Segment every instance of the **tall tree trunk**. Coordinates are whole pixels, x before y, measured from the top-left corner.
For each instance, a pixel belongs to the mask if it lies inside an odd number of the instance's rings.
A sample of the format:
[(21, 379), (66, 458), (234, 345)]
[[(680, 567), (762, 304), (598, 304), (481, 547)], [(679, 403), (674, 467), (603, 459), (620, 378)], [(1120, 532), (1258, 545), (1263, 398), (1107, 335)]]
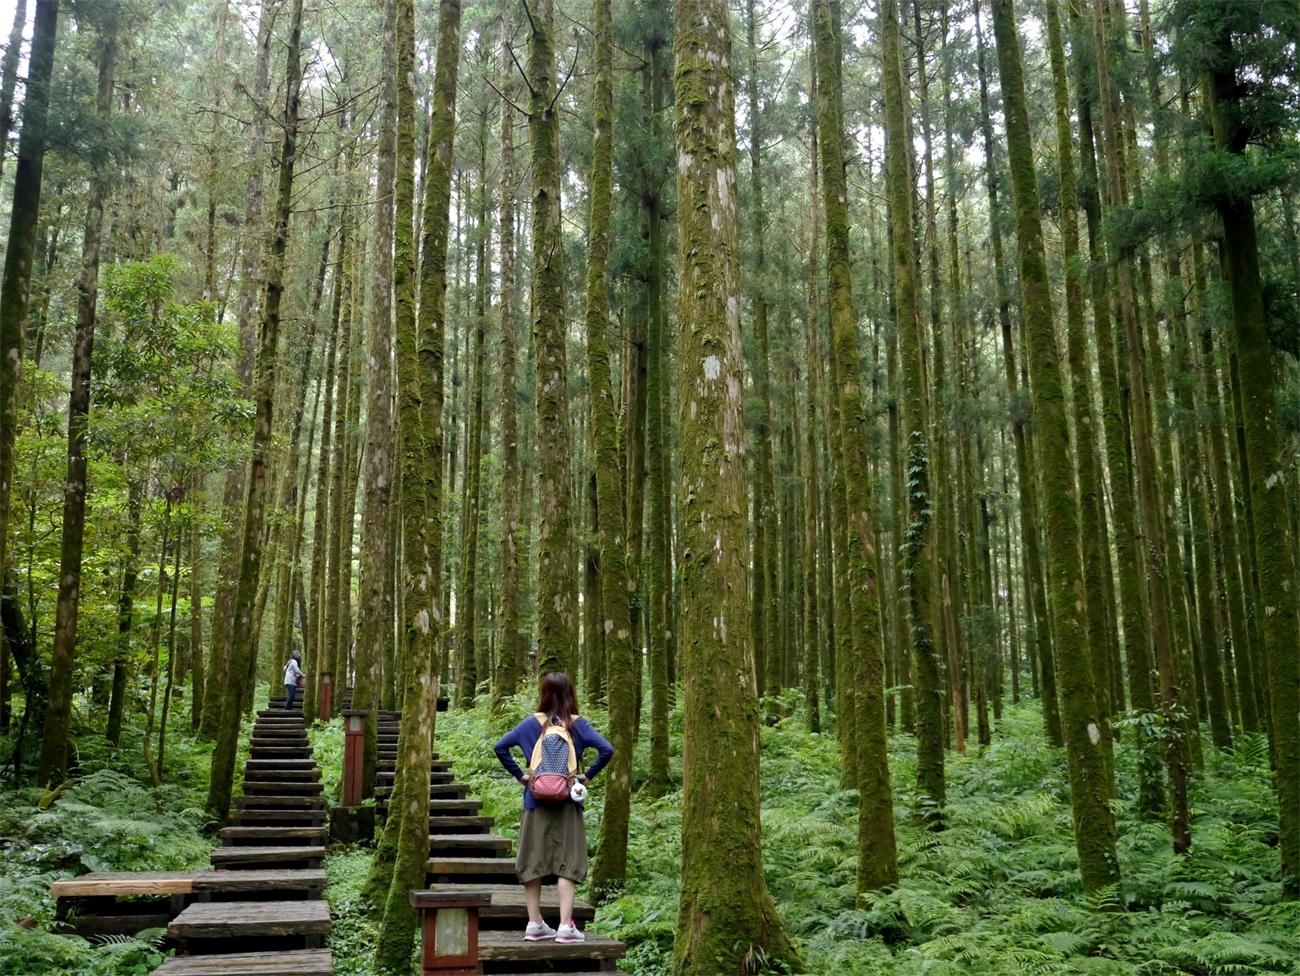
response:
[(267, 467), (271, 446), (273, 396), (275, 385), (275, 360), (280, 321), (297, 144), (301, 71), (301, 39), (303, 0), (292, 0), (285, 78), (285, 100), (276, 212), (272, 242), (265, 274), (266, 284), (256, 363), (255, 416), (239, 575), (230, 645), (231, 653), (227, 671), (228, 681), (213, 759), (213, 771), (206, 806), (212, 816), (224, 820), (229, 808), (242, 709), (252, 648), (254, 606), (261, 562), (261, 542), (267, 492)]
[(1062, 265), (1064, 270), (1068, 360), (1072, 390), (1071, 403), (1076, 441), (1077, 478), (1080, 507), (1079, 515), (1085, 573), (1085, 619), (1094, 676), (1094, 688), (1105, 741), (1110, 744), (1110, 718), (1114, 711), (1110, 698), (1111, 679), (1109, 673), (1111, 636), (1109, 632), (1106, 553), (1102, 546), (1107, 537), (1100, 462), (1096, 450), (1096, 430), (1092, 415), (1091, 372), (1085, 328), (1080, 258), (1079, 201), (1062, 27), (1058, 0), (1047, 0), (1046, 13), (1054, 98), (1058, 181), (1061, 210)]
[(201, 569), (202, 541), (202, 521), (203, 511), (201, 498), (196, 495), (191, 498), (191, 520), (189, 538), (189, 576), (188, 591), (189, 601), (190, 649), (192, 673), (191, 692), (191, 729), (197, 731), (201, 717), (201, 705), (204, 698), (206, 674), (203, 655), (203, 618), (202, 613), (203, 585)]
[(819, 80), (817, 112), (827, 239), (827, 275), (832, 347), (832, 386), (836, 390), (839, 416), (837, 451), (844, 483), (845, 517), (843, 541), (849, 573), (844, 581), (851, 617), (851, 697), (858, 699), (853, 730), (858, 745), (856, 763), (859, 810), (857, 889), (882, 889), (898, 882), (898, 868), (885, 726), (884, 677), (877, 570), (871, 510), (867, 425), (862, 393), (856, 317), (851, 286), (847, 185), (844, 158), (840, 81), (841, 48), (830, 0), (815, 0), (813, 22)]
[[(1224, 232), (1221, 259), (1232, 302), (1233, 337), (1242, 389), (1241, 416), (1251, 480), (1246, 484), (1254, 519), (1254, 546), (1263, 612), (1260, 626), (1270, 694), (1272, 744), (1279, 809), (1279, 843), (1283, 889), (1288, 898), (1300, 898), (1300, 708), (1300, 664), (1294, 651), (1300, 643), (1300, 629), (1297, 622), (1297, 593), (1300, 589), (1292, 531), (1284, 487), (1282, 439), (1278, 428), (1273, 355), (1267, 335), (1253, 197), (1224, 186), (1216, 204)], [(1215, 37), (1216, 59), (1207, 79), (1207, 96), (1216, 147), (1222, 152), (1243, 155), (1250, 132), (1238, 113), (1243, 91), (1236, 74), (1236, 55), (1232, 36), (1225, 27)], [(1219, 4), (1213, 4), (1209, 16), (1224, 17)]]
[[(900, 548), (913, 655), (916, 692), (917, 785), (922, 797), (918, 804), (926, 820), (938, 821), (945, 801), (944, 758), (944, 696), (940, 650), (932, 631), (936, 619), (933, 586), (935, 550), (934, 500), (931, 495), (929, 425), (926, 407), (925, 344), (918, 306), (918, 264), (914, 248), (910, 148), (905, 115), (897, 0), (884, 0), (881, 9), (882, 50), (887, 141), (887, 176), (892, 226), (893, 287), (898, 341), (908, 520)], [(927, 226), (934, 231), (932, 200), (927, 213)], [(942, 301), (936, 287), (931, 294), (932, 307)], [(831, 205), (828, 201), (828, 233), (832, 228)], [(950, 683), (958, 680), (957, 674), (949, 674)], [(932, 186), (933, 162), (928, 163)], [(942, 341), (936, 330), (936, 346)], [(844, 207), (842, 194), (837, 207)]]
[(397, 84), (395, 52), (396, 0), (385, 0), (382, 102), (376, 177), (377, 189), (372, 246), (367, 368), (368, 386), (364, 468), (365, 494), (359, 587), (357, 659), (352, 708), (366, 711), (363, 751), (362, 797), (373, 795), (376, 778), (380, 672), (394, 633), (386, 602), (388, 566), (394, 555), (388, 543), (394, 467), (392, 435), (392, 316), (394, 201)]
[(1031, 659), (1035, 692), (1039, 691), (1040, 680), (1045, 730), (1053, 745), (1061, 745), (1063, 741), (1053, 662), (1052, 633), (1039, 538), (1039, 489), (1031, 465), (1032, 442), (1025, 421), (1023, 404), (1017, 402), (1020, 398), (1020, 381), (1015, 359), (1010, 308), (1010, 295), (1005, 268), (994, 144), (984, 54), (985, 48), (979, 22), (979, 0), (974, 7), (978, 57), (982, 136), (984, 144), (987, 191), (990, 211), (994, 216), (990, 224), (999, 320), (1008, 393), (1012, 401), (1012, 428), (1016, 462), (1021, 538), (1032, 628)]
[(559, 158), (559, 114), (554, 48), (554, 0), (533, 0), (528, 45), (528, 83), (531, 93), (529, 124), (532, 177), (532, 307), (533, 339), (537, 355), (537, 479), (540, 506), (538, 620), (538, 673), (573, 672), (576, 666), (577, 631), (574, 544), (571, 497), (571, 457), (567, 367), (564, 277)]
[(59, 0), (37, 0), (23, 111), (23, 122), (11, 201), (9, 233), (0, 288), (0, 576), (4, 573), (7, 563), (11, 488), (14, 474), (17, 425), (18, 389), (22, 358), (22, 329), (26, 318), (37, 229), (46, 138), (50, 80), (57, 29)]
[[(46, 714), (39, 776), (42, 783), (61, 782), (67, 776), (67, 747), (72, 704), (73, 654), (76, 647), (87, 490), (87, 424), (90, 405), (91, 364), (95, 337), (101, 233), (107, 186), (107, 165), (92, 171), (85, 215), (68, 412), (67, 474), (65, 484), (56, 619), (50, 666), (50, 696)], [(99, 38), (96, 114), (101, 123), (108, 124), (112, 110), (113, 82), (117, 47), (115, 11), (110, 10), (98, 26)]]
[(748, 632), (748, 548), (740, 302), (741, 292), (735, 166), (734, 95), (729, 67), (731, 44), (726, 0), (678, 0), (674, 7), (675, 98), (679, 230), (678, 365), (682, 576), (680, 630), (684, 686), (682, 879), (673, 961), (674, 976), (753, 972), (756, 957), (769, 966), (797, 963), (796, 955), (764, 882), (759, 814), (758, 715), (752, 640)]
[[(812, 117), (809, 126), (811, 192), (809, 202), (808, 262), (805, 286), (805, 341), (807, 377), (806, 384), (804, 470), (805, 477), (804, 508), (803, 571), (805, 580), (803, 611), (804, 642), (803, 667), (806, 721), (809, 732), (820, 734), (822, 725), (820, 702), (821, 693), (820, 662), (823, 649), (818, 565), (821, 513), (820, 445), (818, 441), (817, 403), (822, 394), (819, 330), (821, 317), (819, 272), (820, 226), (819, 222), (817, 120)], [(809, 89), (811, 101), (816, 105), (817, 91), (816, 57), (809, 58)]]
[[(260, 267), (264, 258), (263, 213), (265, 134), (266, 114), (261, 109), (269, 100), (272, 27), (281, 0), (262, 0), (257, 29), (257, 50), (251, 99), (254, 104), (244, 164), (246, 170), (245, 201), (237, 309), (238, 331), (241, 354), (238, 367), (239, 381), (249, 396), (253, 397), (255, 345), (254, 328)], [(222, 505), (222, 531), (212, 621), (208, 675), (200, 733), (206, 738), (217, 737), (224, 707), (223, 702), (231, 684), (230, 657), (236, 652), (231, 643), (237, 582), (241, 569), (240, 536), (247, 493), (248, 464), (242, 457), (234, 461), (226, 471)]]
[(440, 0), (435, 70), (422, 229), (419, 318), (416, 322), (413, 225), (414, 151), (414, 33), (412, 0), (397, 0), (397, 141), (395, 191), (396, 212), (394, 278), (404, 541), (403, 584), (404, 690), (398, 764), (384, 839), (393, 845), (391, 878), (375, 955), (376, 967), (408, 972), (417, 919), (409, 900), (410, 889), (423, 887), (428, 857), (429, 770), (437, 700), (438, 642), (441, 630), (442, 528), (441, 467), (447, 247), (460, 37), (461, 7), (459, 0)]
[[(500, 155), (499, 250), (500, 367), (501, 497), (500, 587), (497, 612), (499, 628), (498, 651), (492, 690), (493, 711), (500, 713), (506, 700), (517, 692), (522, 675), (517, 663), (521, 660), (520, 607), (521, 576), (526, 569), (520, 558), (520, 472), (517, 387), (518, 383), (515, 272), (515, 213), (514, 116), (510, 99), (502, 98), (500, 108)], [(510, 0), (503, 0), (501, 18), (501, 73), (504, 92), (513, 90), (506, 80), (514, 77), (508, 28), (512, 6)]]
[(1057, 666), (1061, 685), (1062, 729), (1066, 744), (1077, 850), (1084, 889), (1092, 892), (1119, 881), (1114, 818), (1110, 803), (1115, 793), (1093, 689), (1093, 675), (1083, 609), (1085, 599), (1078, 506), (1068, 434), (1064, 382), (1056, 344), (1023, 75), (1023, 64), (1011, 0), (992, 0), (993, 24), (1002, 87), (1019, 254), (1020, 287), (1031, 379), (1030, 386), (1036, 429), (1035, 442), (1044, 503), (1054, 643), (1062, 651)]
[(134, 594), (138, 571), (144, 484), (138, 477), (128, 482), (127, 525), (121, 584), (117, 605), (118, 628), (106, 736), (109, 742), (115, 746), (119, 744), (125, 713), (127, 689), (130, 665), (131, 633), (134, 626)]
[[(1176, 624), (1172, 603), (1182, 579), (1171, 581), (1168, 544), (1155, 447), (1155, 436), (1141, 327), (1133, 301), (1132, 251), (1121, 249), (1115, 256), (1119, 316), (1130, 385), (1129, 417), (1140, 514), (1144, 538), (1152, 641), (1160, 684), (1160, 706), (1164, 727), (1162, 731), (1168, 773), (1171, 823), (1175, 851), (1183, 854), (1191, 847), (1190, 818), (1187, 795), (1190, 758), (1186, 730), (1180, 716), (1183, 695), (1177, 662), (1182, 631)], [(1104, 6), (1108, 0), (1094, 0), (1094, 34), (1107, 178), (1107, 202), (1116, 210), (1128, 204), (1122, 178), (1123, 154), (1116, 110), (1117, 94), (1110, 86)]]

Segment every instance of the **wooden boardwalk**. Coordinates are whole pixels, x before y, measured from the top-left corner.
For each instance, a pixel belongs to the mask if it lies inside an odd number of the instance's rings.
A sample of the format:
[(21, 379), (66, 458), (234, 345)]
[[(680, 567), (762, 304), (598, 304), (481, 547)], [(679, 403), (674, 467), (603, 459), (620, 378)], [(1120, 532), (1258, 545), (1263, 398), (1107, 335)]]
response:
[[(212, 852), (213, 877), (245, 878), (244, 886), (224, 900), (195, 900), (170, 921), (168, 938), (180, 948), (178, 954), (153, 972), (158, 976), (333, 976), (332, 955), (326, 944), (330, 929), (329, 905), (321, 897), (325, 877), (321, 868), (326, 846), (325, 806), (319, 771), (311, 753), (300, 706), (286, 711), (280, 701), (258, 712), (244, 774), (244, 793), (236, 798), (230, 825), (221, 830), (222, 846)], [(293, 887), (292, 878), (312, 878), (312, 887)]]
[[(513, 846), (509, 839), (493, 834), (494, 818), (481, 815), (481, 801), (470, 797), (468, 785), (456, 782), (449, 764), (435, 758), (430, 789), (428, 886), (434, 890), (469, 889), (491, 893), (493, 903), (480, 913), (479, 961), (482, 974), (539, 974), (563, 972), (573, 976), (611, 975), (627, 951), (623, 943), (589, 933), (584, 943), (526, 942), (522, 937), (528, 915), (515, 870)], [(398, 715), (381, 712), (379, 723), (379, 786), (376, 790), (381, 811), (386, 809), (397, 755)], [(543, 887), (543, 914), (548, 923), (558, 927), (558, 900), (554, 886)], [(595, 916), (594, 906), (576, 901), (573, 915), (583, 930)]]

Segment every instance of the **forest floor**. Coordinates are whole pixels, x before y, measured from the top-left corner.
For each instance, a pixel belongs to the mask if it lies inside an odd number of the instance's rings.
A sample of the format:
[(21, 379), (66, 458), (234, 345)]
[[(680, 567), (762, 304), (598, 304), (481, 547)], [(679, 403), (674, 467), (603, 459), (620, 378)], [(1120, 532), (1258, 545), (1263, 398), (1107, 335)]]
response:
[[(915, 778), (911, 737), (892, 737), (902, 884), (892, 892), (855, 899), (856, 796), (838, 788), (839, 754), (834, 737), (807, 735), (796, 716), (763, 729), (763, 822), (768, 884), (812, 974), (1022, 976), (1033, 974), (1233, 976), (1256, 973), (1300, 973), (1300, 904), (1280, 901), (1275, 816), (1265, 740), (1242, 736), (1232, 754), (1211, 756), (1193, 791), (1195, 849), (1187, 859), (1173, 856), (1166, 826), (1136, 819), (1134, 757), (1129, 747), (1116, 750), (1123, 892), (1088, 900), (1079, 889), (1061, 752), (1045, 744), (1035, 703), (1009, 709), (988, 749), (948, 758), (949, 829), (935, 834), (913, 826), (908, 786)], [(202, 830), (211, 749), (180, 731), (170, 740), (165, 785), (156, 794), (143, 779), (139, 729), (128, 728), (121, 749), (111, 752), (94, 734), (81, 736), (81, 777), (45, 810), (39, 789), (0, 789), (0, 976), (143, 976), (162, 958), (155, 935), (97, 944), (50, 934), (50, 881), (88, 870), (184, 869), (204, 866), (213, 843)], [(630, 943), (624, 969), (636, 976), (668, 973), (680, 863), (681, 794), (676, 792), (656, 800), (634, 799), (628, 885), (620, 898), (600, 909), (596, 929)], [(501, 833), (515, 835), (520, 812), (518, 788), (498, 767), (491, 746), (528, 705), (521, 701), (507, 716), (492, 720), (486, 708), (438, 715), (438, 749), (480, 798)], [(370, 862), (368, 850), (331, 853), (326, 863), (334, 928), (331, 938), (339, 976), (369, 976), (374, 929), (358, 896)], [(328, 795), (334, 795), (343, 746), (337, 720), (311, 733)], [(599, 834), (601, 783), (596, 782), (586, 824), (593, 843)], [(674, 773), (680, 775), (680, 713), (673, 712)], [(639, 781), (647, 774), (644, 730), (634, 770)]]

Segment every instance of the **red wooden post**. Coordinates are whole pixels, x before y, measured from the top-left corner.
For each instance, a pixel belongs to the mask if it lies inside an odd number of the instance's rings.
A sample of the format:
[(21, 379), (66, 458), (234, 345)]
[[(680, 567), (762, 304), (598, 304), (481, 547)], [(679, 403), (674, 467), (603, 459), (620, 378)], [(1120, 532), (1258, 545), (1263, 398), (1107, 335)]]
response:
[(422, 976), (476, 976), (481, 971), (478, 962), (478, 910), (490, 906), (492, 898), (490, 893), (471, 889), (466, 891), (410, 891), (410, 903), (420, 912), (422, 920)]
[(318, 711), (321, 719), (328, 720), (333, 717), (332, 704), (333, 691), (332, 680), (332, 672), (322, 670), (320, 680)]
[(343, 780), (343, 806), (349, 807), (361, 806), (363, 798), (364, 728), (368, 710), (347, 709), (343, 711), (345, 735), (345, 746)]

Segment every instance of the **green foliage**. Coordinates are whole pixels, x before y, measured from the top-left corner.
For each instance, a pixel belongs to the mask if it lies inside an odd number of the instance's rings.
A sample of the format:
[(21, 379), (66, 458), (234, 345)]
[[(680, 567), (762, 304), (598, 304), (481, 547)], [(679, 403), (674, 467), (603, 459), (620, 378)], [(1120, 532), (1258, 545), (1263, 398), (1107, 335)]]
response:
[[(1204, 776), (1192, 789), (1195, 846), (1187, 858), (1173, 855), (1167, 827), (1138, 818), (1136, 757), (1127, 742), (1116, 751), (1118, 840), (1125, 887), (1085, 898), (1079, 880), (1062, 752), (1044, 742), (1036, 703), (1009, 710), (987, 750), (948, 757), (948, 829), (937, 833), (912, 825), (914, 740), (896, 735), (891, 744), (902, 883), (896, 888), (855, 898), (857, 798), (839, 787), (839, 752), (834, 739), (805, 733), (797, 709), (761, 732), (765, 878), (811, 973), (949, 976), (1082, 976), (1219, 975), (1293, 973), (1300, 954), (1300, 905), (1282, 901), (1275, 844), (1277, 825), (1265, 738), (1243, 734), (1229, 754), (1211, 756)], [(621, 895), (600, 908), (595, 929), (630, 943), (624, 969), (636, 976), (661, 976), (669, 971), (680, 871), (681, 793), (654, 800), (635, 794), (629, 841), (629, 883)], [(437, 745), (509, 834), (518, 827), (519, 791), (500, 771), (490, 746), (531, 705), (520, 698), (504, 718), (492, 720), (484, 707), (438, 717)], [(602, 790), (598, 779), (588, 802), (588, 838), (594, 840)], [(648, 729), (643, 727), (634, 767), (636, 783), (645, 781)]]

